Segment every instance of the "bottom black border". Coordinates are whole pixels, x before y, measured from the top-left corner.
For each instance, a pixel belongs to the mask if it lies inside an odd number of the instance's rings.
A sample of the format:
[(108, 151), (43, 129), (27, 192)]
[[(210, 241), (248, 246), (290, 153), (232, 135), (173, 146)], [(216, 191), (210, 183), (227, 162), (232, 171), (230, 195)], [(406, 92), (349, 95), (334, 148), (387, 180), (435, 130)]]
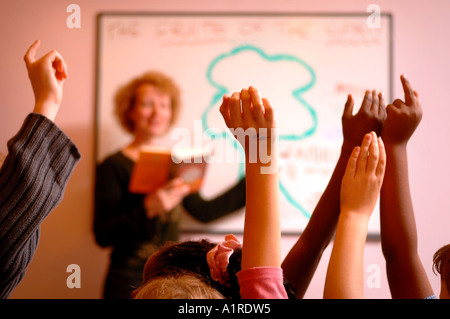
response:
[(0, 307), (3, 313), (11, 310), (15, 316), (22, 314), (28, 314), (35, 315), (41, 313), (47, 317), (54, 318), (77, 316), (90, 317), (111, 315), (115, 318), (122, 315), (129, 319), (132, 315), (152, 318), (261, 318), (304, 317), (330, 315), (343, 315), (347, 318), (371, 316), (402, 315), (419, 315), (419, 311), (427, 310), (438, 311), (448, 311), (450, 301), (440, 300), (400, 300), (378, 299), (354, 300), (324, 300), (314, 299), (292, 300), (247, 300), (243, 301), (219, 300), (117, 300), (113, 301), (103, 300), (62, 300), (12, 299), (0, 301)]

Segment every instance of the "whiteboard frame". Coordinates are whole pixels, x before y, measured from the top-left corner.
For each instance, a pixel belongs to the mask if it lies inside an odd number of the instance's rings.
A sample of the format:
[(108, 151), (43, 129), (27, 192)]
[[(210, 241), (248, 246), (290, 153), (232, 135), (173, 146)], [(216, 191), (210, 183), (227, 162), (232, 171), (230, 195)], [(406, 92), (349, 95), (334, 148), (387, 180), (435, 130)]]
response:
[[(100, 161), (99, 148), (100, 112), (100, 97), (101, 79), (100, 64), (102, 56), (101, 48), (103, 33), (102, 35), (101, 20), (105, 17), (165, 17), (169, 18), (178, 17), (199, 17), (203, 18), (224, 17), (249, 17), (253, 18), (264, 17), (284, 17), (288, 18), (299, 17), (367, 17), (372, 13), (362, 12), (278, 12), (274, 13), (262, 12), (124, 12), (107, 11), (98, 13), (97, 18), (96, 66), (95, 108), (95, 122), (94, 159), (96, 164)], [(388, 30), (388, 68), (387, 73), (389, 86), (387, 94), (387, 100), (390, 101), (393, 95), (393, 17), (391, 13), (387, 12), (381, 12), (380, 15), (389, 21)], [(218, 234), (229, 233), (226, 231), (213, 231), (206, 229), (203, 231), (184, 229), (183, 233), (207, 233)], [(367, 240), (379, 240), (380, 236), (379, 232), (369, 232)], [(302, 231), (295, 232), (285, 231), (281, 230), (283, 235), (300, 235)]]

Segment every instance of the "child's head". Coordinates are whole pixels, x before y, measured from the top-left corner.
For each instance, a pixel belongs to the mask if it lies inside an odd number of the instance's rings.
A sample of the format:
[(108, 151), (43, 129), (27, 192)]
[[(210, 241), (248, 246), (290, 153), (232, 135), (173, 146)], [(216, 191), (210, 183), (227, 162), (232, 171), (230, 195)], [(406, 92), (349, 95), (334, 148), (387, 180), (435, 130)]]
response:
[(213, 288), (201, 278), (201, 276), (188, 272), (181, 272), (177, 274), (172, 275), (174, 276), (158, 277), (148, 281), (149, 282), (132, 293), (134, 299), (224, 299), (224, 297), (217, 289)]
[[(190, 275), (201, 279), (200, 281), (219, 292), (222, 297), (229, 299), (240, 298), (239, 291), (239, 287), (236, 275), (240, 270), (241, 260), (241, 250), (236, 250), (229, 259), (228, 269), (229, 281), (229, 285), (223, 285), (212, 279), (206, 257), (207, 253), (217, 245), (206, 240), (200, 241), (187, 241), (179, 243), (168, 243), (162, 247), (149, 258), (144, 268), (143, 279), (143, 284), (133, 292), (132, 297), (134, 298), (149, 284), (155, 280), (160, 280), (163, 278), (181, 278), (186, 275)], [(207, 298), (205, 295), (201, 294), (196, 298)]]
[[(238, 283), (237, 274), (241, 269), (241, 249), (235, 249), (229, 258), (229, 262), (227, 267), (228, 277), (227, 283), (223, 284), (213, 279), (211, 275), (211, 271), (207, 259), (207, 253), (217, 245), (207, 240), (201, 240), (199, 241), (187, 241), (179, 243), (168, 243), (162, 247), (149, 258), (144, 268), (143, 279), (142, 285), (134, 291), (131, 296), (133, 298), (157, 299), (170, 298), (195, 298), (202, 299), (213, 298), (240, 299), (240, 288)], [(294, 298), (295, 294), (290, 284), (284, 284), (289, 296)], [(170, 292), (167, 290), (172, 288), (177, 291)]]
[(450, 299), (450, 244), (449, 244), (442, 247), (434, 254), (433, 259), (433, 271), (441, 276), (441, 288), (440, 299)]

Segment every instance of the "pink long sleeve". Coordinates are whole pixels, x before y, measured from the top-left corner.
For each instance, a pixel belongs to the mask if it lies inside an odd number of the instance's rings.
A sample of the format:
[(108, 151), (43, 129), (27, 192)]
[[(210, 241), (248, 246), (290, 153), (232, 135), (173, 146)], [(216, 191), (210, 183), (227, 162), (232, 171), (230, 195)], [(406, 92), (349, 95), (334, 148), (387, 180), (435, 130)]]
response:
[(243, 299), (288, 299), (287, 294), (283, 282), (283, 272), (281, 268), (277, 267), (254, 267), (239, 272), (237, 276), (240, 287), (240, 294)]

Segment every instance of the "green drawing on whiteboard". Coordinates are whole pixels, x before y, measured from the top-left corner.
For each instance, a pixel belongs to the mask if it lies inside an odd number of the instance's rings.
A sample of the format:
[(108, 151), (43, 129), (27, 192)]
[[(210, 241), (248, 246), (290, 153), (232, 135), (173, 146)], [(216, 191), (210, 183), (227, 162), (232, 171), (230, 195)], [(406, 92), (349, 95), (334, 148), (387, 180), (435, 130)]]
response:
[[(208, 125), (207, 120), (210, 111), (216, 107), (221, 100), (224, 94), (230, 93), (229, 89), (224, 85), (214, 80), (212, 75), (214, 70), (220, 62), (238, 55), (245, 52), (252, 52), (258, 54), (261, 58), (270, 63), (285, 62), (294, 63), (304, 68), (310, 76), (310, 80), (307, 84), (294, 88), (291, 93), (294, 99), (303, 107), (304, 107), (311, 118), (312, 124), (301, 132), (288, 134), (279, 134), (280, 141), (298, 141), (310, 137), (316, 132), (318, 124), (318, 118), (315, 109), (304, 99), (302, 95), (313, 87), (316, 81), (316, 76), (313, 68), (301, 59), (293, 55), (285, 54), (268, 55), (262, 49), (252, 45), (241, 45), (225, 53), (221, 54), (212, 60), (207, 69), (206, 75), (208, 83), (215, 88), (216, 92), (213, 96), (209, 105), (202, 115), (202, 123), (206, 134), (213, 139), (221, 138), (226, 139), (232, 143), (235, 149), (239, 151), (240, 156), (244, 156), (239, 144), (231, 135), (228, 131), (218, 132), (211, 130)], [(303, 214), (307, 219), (311, 215), (297, 200), (296, 201), (285, 186), (280, 177), (280, 190), (286, 199), (292, 206)], [(242, 163), (239, 174), (241, 178), (244, 174), (244, 168)]]

